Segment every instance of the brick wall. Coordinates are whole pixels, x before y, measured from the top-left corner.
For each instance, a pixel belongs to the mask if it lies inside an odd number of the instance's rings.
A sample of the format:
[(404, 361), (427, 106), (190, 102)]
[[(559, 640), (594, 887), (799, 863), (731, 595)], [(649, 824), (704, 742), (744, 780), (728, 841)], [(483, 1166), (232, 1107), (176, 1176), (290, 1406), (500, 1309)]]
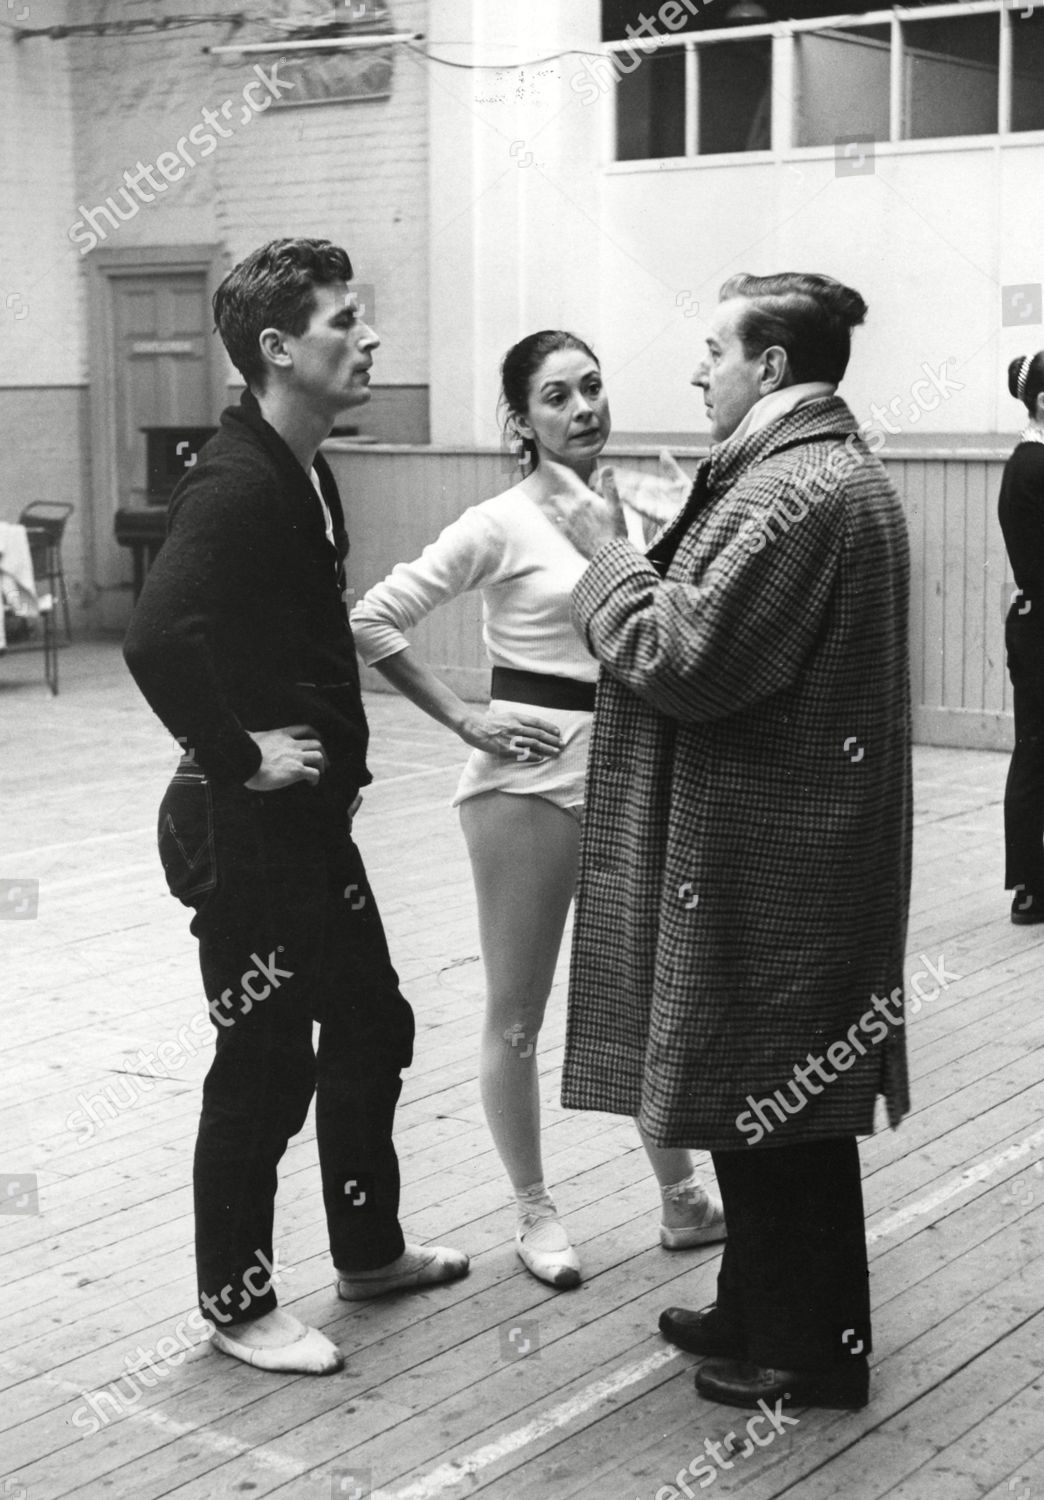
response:
[[(243, 101), (243, 87), (257, 80), (256, 66), (271, 73), (270, 58), (207, 56), (201, 48), (232, 39), (233, 29), (217, 26), (136, 36), (80, 40), (73, 49), (72, 78), (75, 115), (77, 204), (92, 212), (119, 192), (124, 171), (155, 163), (161, 152), (176, 152), (194, 126), (206, 155), (197, 157), (190, 140), (184, 149), (195, 163), (114, 229), (102, 213), (91, 218), (108, 247), (194, 243), (219, 243), (231, 262), (268, 238), (285, 234), (326, 235), (350, 249), (359, 279), (376, 287), (376, 319), (383, 341), (375, 384), (423, 384), (427, 379), (427, 203), (426, 80), (421, 61), (397, 54), (391, 99), (267, 110), (252, 116)], [(92, 5), (92, 18), (116, 19), (185, 12), (179, 0), (102, 0)], [(392, 0), (392, 19), (399, 30), (422, 30), (427, 0)], [(227, 134), (207, 148), (204, 109), (214, 110)], [(224, 0), (192, 0), (194, 14), (228, 15)], [(87, 246), (91, 228), (85, 222), (77, 231), (78, 244)]]

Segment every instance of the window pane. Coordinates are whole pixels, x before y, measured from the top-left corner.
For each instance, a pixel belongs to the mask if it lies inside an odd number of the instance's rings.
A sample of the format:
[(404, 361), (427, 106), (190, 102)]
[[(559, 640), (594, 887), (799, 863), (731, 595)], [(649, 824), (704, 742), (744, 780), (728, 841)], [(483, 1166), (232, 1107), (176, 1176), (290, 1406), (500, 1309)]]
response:
[(1011, 17), (1013, 66), (1012, 90), (1012, 117), (1011, 128), (1016, 131), (1044, 129), (1044, 11), (1037, 9), (1028, 17), (1016, 12)]
[(864, 136), (877, 140), (889, 139), (890, 27), (883, 25), (811, 33), (798, 33), (795, 38), (797, 146), (829, 145), (844, 137)]
[(904, 23), (904, 136), (910, 139), (996, 133), (998, 118), (999, 15), (993, 14)]
[(684, 48), (673, 49), (643, 55), (638, 49), (611, 54), (618, 79), (616, 90), (617, 129), (617, 160), (628, 160), (685, 155), (685, 65)]
[(711, 45), (699, 48), (699, 154), (761, 150), (771, 148), (771, 38), (755, 39)]

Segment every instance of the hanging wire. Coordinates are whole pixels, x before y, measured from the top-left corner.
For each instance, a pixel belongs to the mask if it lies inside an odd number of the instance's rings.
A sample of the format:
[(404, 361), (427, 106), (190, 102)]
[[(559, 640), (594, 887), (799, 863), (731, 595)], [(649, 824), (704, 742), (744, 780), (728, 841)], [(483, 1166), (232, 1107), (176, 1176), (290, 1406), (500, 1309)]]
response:
[(252, 17), (243, 11), (226, 16), (186, 15), (67, 24), (57, 24), (47, 27), (29, 28), (3, 21), (0, 25), (12, 32), (19, 41), (37, 37), (59, 40), (81, 35), (100, 37), (163, 32), (208, 25), (240, 26), (252, 19), (265, 19), (261, 17)]
[[(41, 36), (56, 41), (78, 36), (104, 37), (159, 33), (216, 25), (238, 29), (248, 24), (260, 24), (285, 34), (288, 39), (320, 35), (327, 28), (342, 36), (361, 29), (346, 24), (335, 8), (306, 18), (279, 17), (242, 11), (223, 16), (192, 14), (56, 25), (39, 28), (28, 28), (0, 20), (0, 27), (13, 33), (17, 42)], [(431, 43), (399, 42), (423, 60), (444, 67), (468, 71), (505, 71), (521, 68), (533, 68), (569, 57), (598, 57), (604, 55), (600, 51), (581, 48), (566, 49), (537, 57), (490, 63), (461, 61), (441, 56), (430, 50)], [(368, 33), (379, 38), (380, 31)]]
[(601, 51), (582, 48), (572, 48), (539, 57), (493, 63), (479, 63), (463, 62), (439, 56), (428, 50), (413, 43), (403, 42), (402, 45), (428, 61), (447, 67), (472, 71), (506, 71), (518, 68), (532, 68), (568, 57), (599, 57), (604, 55)]

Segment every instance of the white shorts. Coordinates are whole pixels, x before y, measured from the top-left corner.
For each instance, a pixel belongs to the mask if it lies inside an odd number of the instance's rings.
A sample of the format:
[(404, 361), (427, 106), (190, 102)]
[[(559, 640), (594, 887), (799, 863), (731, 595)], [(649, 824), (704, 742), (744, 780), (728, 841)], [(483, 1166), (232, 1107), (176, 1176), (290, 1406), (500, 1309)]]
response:
[(499, 791), (511, 794), (541, 796), (578, 816), (583, 805), (592, 716), (591, 711), (555, 709), (495, 699), (490, 702), (491, 710), (505, 713), (526, 714), (556, 725), (561, 732), (563, 748), (557, 757), (539, 761), (522, 761), (502, 758), (481, 750), (473, 750), (463, 769), (452, 805), (457, 806), (467, 799), (488, 791)]

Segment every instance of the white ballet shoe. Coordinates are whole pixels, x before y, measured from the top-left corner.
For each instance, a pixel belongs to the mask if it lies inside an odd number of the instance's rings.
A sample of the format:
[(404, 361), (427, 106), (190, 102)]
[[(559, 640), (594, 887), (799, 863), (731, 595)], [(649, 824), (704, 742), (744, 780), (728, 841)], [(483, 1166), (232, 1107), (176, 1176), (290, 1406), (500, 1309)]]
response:
[(707, 1191), (694, 1175), (684, 1181), (661, 1189), (664, 1213), (659, 1232), (660, 1244), (670, 1250), (687, 1249), (724, 1240), (727, 1236), (723, 1205), (717, 1196)]
[(352, 1301), (367, 1300), (388, 1294), (447, 1283), (463, 1277), (469, 1272), (470, 1260), (467, 1254), (449, 1247), (434, 1245), (427, 1246), (407, 1244), (402, 1255), (384, 1267), (362, 1272), (345, 1272), (337, 1270), (337, 1292), (340, 1299)]
[(569, 1241), (568, 1234), (558, 1218), (555, 1206), (545, 1190), (538, 1194), (518, 1194), (519, 1215), (516, 1236), (516, 1250), (525, 1267), (539, 1280), (558, 1289), (569, 1289), (581, 1284), (581, 1270), (579, 1257)]
[(344, 1357), (339, 1348), (316, 1329), (308, 1326), (279, 1308), (254, 1322), (234, 1325), (235, 1333), (215, 1327), (211, 1341), (218, 1350), (256, 1368), (277, 1372), (323, 1374), (335, 1372), (344, 1366)]

